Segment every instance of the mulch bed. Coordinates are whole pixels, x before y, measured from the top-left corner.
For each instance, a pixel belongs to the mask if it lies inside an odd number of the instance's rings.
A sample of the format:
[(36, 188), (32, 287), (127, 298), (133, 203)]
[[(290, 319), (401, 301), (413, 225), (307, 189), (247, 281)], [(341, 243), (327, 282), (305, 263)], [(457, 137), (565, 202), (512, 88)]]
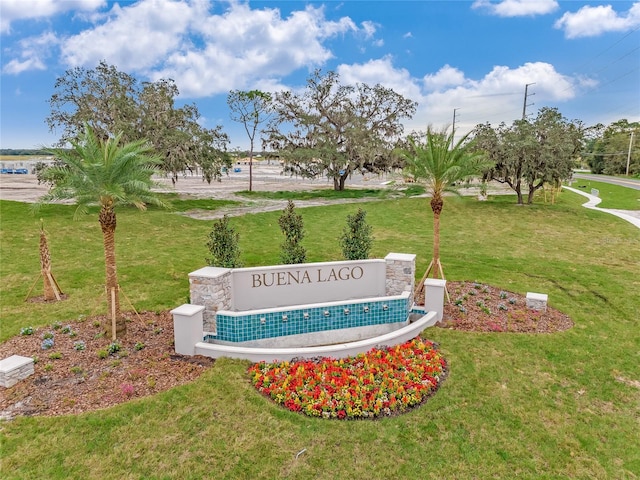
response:
[[(215, 362), (212, 358), (198, 356), (189, 357), (176, 354), (173, 345), (173, 324), (171, 314), (167, 312), (127, 313), (127, 335), (119, 340), (120, 350), (109, 353), (111, 340), (100, 333), (99, 325), (106, 319), (100, 316), (35, 329), (31, 335), (19, 335), (0, 345), (0, 358), (18, 355), (37, 358), (35, 374), (7, 389), (0, 387), (0, 418), (10, 419), (16, 416), (29, 415), (51, 416), (73, 414), (107, 408), (135, 398), (145, 397), (195, 380)], [(438, 327), (478, 332), (552, 333), (569, 329), (574, 325), (568, 316), (550, 307), (544, 313), (527, 309), (525, 297), (476, 282), (447, 282), (452, 303), (445, 305), (443, 322)], [(53, 334), (54, 346), (46, 350), (42, 349), (43, 337), (49, 333)]]

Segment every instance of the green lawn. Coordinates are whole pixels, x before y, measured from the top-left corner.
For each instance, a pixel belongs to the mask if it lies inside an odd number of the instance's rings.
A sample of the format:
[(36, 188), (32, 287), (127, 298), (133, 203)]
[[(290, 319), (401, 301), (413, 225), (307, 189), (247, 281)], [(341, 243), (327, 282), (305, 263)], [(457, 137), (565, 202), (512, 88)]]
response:
[(590, 194), (592, 189), (599, 190), (599, 196), (603, 200), (597, 207), (604, 208), (634, 210), (640, 210), (640, 190), (637, 190), (608, 183), (582, 179), (575, 179), (573, 183), (572, 187), (583, 191)]
[(392, 187), (386, 188), (368, 188), (364, 189), (352, 188), (347, 188), (344, 190), (338, 191), (331, 189), (316, 189), (304, 191), (244, 191), (236, 192), (240, 195), (249, 198), (279, 200), (341, 199), (358, 199), (371, 197), (381, 199), (402, 196), (407, 196), (407, 197), (420, 195), (425, 192), (425, 188), (420, 185), (414, 185), (406, 186), (402, 185), (397, 188)]
[[(22, 418), (0, 424), (3, 479), (112, 479), (135, 478), (225, 479), (530, 478), (637, 478), (640, 474), (638, 435), (640, 412), (640, 313), (640, 230), (615, 217), (582, 208), (583, 197), (563, 191), (555, 205), (516, 206), (513, 196), (497, 196), (484, 203), (470, 198), (447, 198), (442, 217), (442, 264), (450, 280), (476, 280), (518, 293), (547, 292), (552, 306), (570, 314), (576, 325), (566, 332), (544, 335), (492, 333), (478, 334), (431, 327), (423, 334), (439, 344), (449, 363), (450, 375), (435, 396), (409, 414), (377, 421), (339, 422), (310, 418), (280, 409), (253, 390), (246, 374), (247, 362), (223, 359), (192, 384), (106, 410), (81, 415), (53, 418)], [(18, 333), (21, 327), (44, 325), (102, 311), (104, 272), (100, 229), (95, 214), (73, 222), (73, 207), (48, 206), (35, 218), (24, 203), (0, 202), (0, 264), (2, 341)], [(157, 210), (142, 213), (125, 209), (118, 214), (117, 255), (121, 287), (138, 309), (169, 309), (188, 301), (188, 273), (204, 265), (206, 237), (212, 224)], [(373, 256), (396, 252), (417, 253), (419, 274), (424, 270), (431, 255), (432, 218), (427, 198), (401, 198), (371, 203), (300, 209), (307, 229), (308, 261), (339, 259), (338, 239), (347, 215), (363, 206), (375, 237)], [(280, 235), (277, 212), (229, 219), (241, 236), (242, 259), (247, 266), (277, 263)], [(44, 219), (51, 246), (53, 271), (69, 300), (49, 305), (24, 303), (25, 295), (39, 273), (38, 245), (40, 216)]]

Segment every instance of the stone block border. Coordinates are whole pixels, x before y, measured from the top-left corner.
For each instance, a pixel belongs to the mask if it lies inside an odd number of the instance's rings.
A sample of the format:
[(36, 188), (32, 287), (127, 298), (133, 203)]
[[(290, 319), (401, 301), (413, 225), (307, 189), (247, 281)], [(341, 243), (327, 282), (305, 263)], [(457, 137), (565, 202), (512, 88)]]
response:
[(16, 355), (13, 355), (0, 361), (0, 386), (8, 388), (14, 385), (23, 379), (28, 377), (34, 373), (34, 362), (33, 358)]

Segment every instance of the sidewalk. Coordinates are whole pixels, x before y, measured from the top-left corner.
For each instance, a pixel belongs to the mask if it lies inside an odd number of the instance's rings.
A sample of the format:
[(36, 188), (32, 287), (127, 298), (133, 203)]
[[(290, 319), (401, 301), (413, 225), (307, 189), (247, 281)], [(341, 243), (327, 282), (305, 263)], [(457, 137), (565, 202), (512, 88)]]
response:
[(603, 200), (600, 198), (582, 191), (568, 186), (563, 186), (563, 188), (588, 198), (590, 200), (583, 204), (583, 207), (595, 210), (614, 215), (631, 223), (638, 228), (640, 228), (640, 211), (628, 210), (604, 209), (596, 206)]

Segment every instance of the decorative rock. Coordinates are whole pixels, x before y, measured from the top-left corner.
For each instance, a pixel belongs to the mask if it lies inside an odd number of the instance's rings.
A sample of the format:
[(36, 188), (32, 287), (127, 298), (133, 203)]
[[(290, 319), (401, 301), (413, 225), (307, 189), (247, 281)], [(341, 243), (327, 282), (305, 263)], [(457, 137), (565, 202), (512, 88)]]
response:
[(11, 387), (23, 379), (28, 377), (34, 373), (34, 362), (33, 358), (16, 355), (13, 355), (0, 361), (0, 386), (7, 388)]
[(531, 292), (527, 292), (526, 299), (526, 307), (534, 310), (546, 311), (547, 307), (548, 295), (544, 294)]

